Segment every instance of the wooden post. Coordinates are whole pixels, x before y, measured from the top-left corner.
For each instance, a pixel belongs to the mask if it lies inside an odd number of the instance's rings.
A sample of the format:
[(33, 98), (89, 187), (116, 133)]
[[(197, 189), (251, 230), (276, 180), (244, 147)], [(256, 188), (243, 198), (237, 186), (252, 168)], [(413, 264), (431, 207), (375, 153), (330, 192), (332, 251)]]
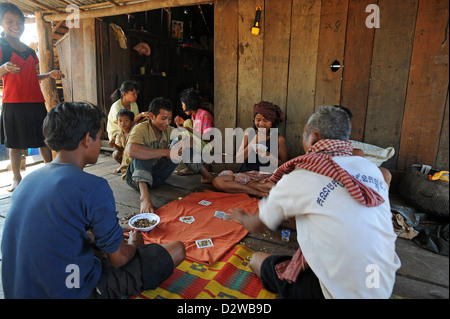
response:
[[(53, 36), (50, 23), (44, 21), (42, 15), (39, 11), (35, 13), (38, 37), (38, 43), (40, 67), (40, 73), (43, 74), (48, 73), (54, 69), (53, 38)], [(48, 111), (60, 102), (58, 97), (55, 80), (50, 78), (41, 81), (40, 85), (46, 102), (46, 107)]]
[[(151, 1), (145, 1), (136, 3), (110, 7), (106, 8), (85, 10), (79, 12), (78, 19), (96, 18), (113, 16), (138, 12), (149, 11), (157, 9), (175, 7), (190, 6), (202, 4), (210, 4), (216, 2), (213, 0), (153, 0)], [(71, 17), (72, 13), (56, 13), (44, 16), (46, 21), (61, 21)]]

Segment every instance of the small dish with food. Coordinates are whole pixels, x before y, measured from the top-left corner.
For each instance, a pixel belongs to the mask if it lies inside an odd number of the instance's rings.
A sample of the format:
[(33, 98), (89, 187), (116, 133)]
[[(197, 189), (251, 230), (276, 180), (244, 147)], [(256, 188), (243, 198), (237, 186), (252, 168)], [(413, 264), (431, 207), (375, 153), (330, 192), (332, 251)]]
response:
[(134, 216), (129, 220), (129, 226), (134, 229), (138, 231), (144, 232), (148, 232), (150, 231), (158, 225), (160, 221), (160, 217), (157, 215), (153, 213), (142, 213)]

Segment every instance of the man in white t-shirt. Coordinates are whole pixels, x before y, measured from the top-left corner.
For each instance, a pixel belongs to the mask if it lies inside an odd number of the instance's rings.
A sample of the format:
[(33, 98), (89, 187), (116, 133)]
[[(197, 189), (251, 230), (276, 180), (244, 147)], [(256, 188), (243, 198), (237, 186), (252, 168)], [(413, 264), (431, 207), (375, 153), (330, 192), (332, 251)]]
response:
[(400, 261), (395, 251), (396, 236), (393, 229), (388, 193), (388, 187), (378, 167), (362, 157), (351, 155), (351, 144), (348, 140), (350, 133), (350, 119), (344, 111), (334, 107), (319, 107), (306, 123), (303, 135), (303, 144), (306, 154), (288, 162), (279, 169), (282, 176), (266, 198), (261, 200), (259, 207), (259, 214), (248, 215), (238, 208), (230, 211), (229, 218), (243, 224), (249, 231), (256, 231), (266, 227), (276, 230), (282, 221), (294, 218), (297, 231), (297, 238), (300, 248), (293, 257), (273, 255), (260, 252), (254, 253), (250, 266), (255, 273), (260, 277), (265, 288), (279, 294), (281, 298), (390, 298), (395, 281), (395, 274), (400, 265)]

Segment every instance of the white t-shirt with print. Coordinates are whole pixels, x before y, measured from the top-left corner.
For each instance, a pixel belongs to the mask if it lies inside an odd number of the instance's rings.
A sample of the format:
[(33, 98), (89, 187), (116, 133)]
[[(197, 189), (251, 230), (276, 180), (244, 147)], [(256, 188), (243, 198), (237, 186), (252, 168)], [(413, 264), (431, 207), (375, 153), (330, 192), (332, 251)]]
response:
[(362, 157), (355, 156), (333, 158), (340, 166), (367, 186), (378, 192), (385, 201), (381, 206), (369, 208), (361, 204), (349, 194), (344, 185), (328, 177), (302, 169), (298, 169), (283, 177), (271, 191), (268, 197), (260, 201), (259, 208), (260, 218), (265, 225), (274, 230), (287, 218), (295, 216), (298, 242), (309, 266), (319, 279), (323, 293), (326, 298), (390, 298), (395, 281), (395, 272), (400, 266), (400, 261), (395, 251), (396, 234), (394, 232), (388, 194), (388, 188), (378, 167)]

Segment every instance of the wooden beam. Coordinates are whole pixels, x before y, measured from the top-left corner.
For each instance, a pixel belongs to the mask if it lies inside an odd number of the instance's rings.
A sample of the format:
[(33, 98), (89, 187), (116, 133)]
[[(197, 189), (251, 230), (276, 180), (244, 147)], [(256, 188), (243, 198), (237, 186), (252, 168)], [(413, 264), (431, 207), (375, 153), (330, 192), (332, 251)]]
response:
[(60, 21), (53, 27), (52, 28), (52, 33), (54, 34), (59, 28), (64, 21), (63, 19), (62, 21)]
[[(72, 5), (72, 4), (65, 0), (57, 0), (60, 2), (66, 5), (67, 6)], [(83, 11), (86, 10), (80, 7), (79, 8), (80, 11)]]
[(61, 13), (59, 12), (62, 12), (57, 9), (41, 3), (35, 0), (28, 0), (32, 3), (42, 8), (52, 12)]
[[(156, 0), (154, 1), (148, 1), (140, 3), (123, 5), (111, 7), (103, 9), (87, 10), (79, 13), (79, 17), (80, 19), (104, 17), (109, 16), (113, 16), (132, 13), (152, 10), (170, 7), (190, 6), (199, 4), (203, 4), (214, 3), (214, 0)], [(67, 19), (72, 13), (62, 13), (58, 14), (54, 14), (46, 15), (45, 18), (46, 21), (59, 21)]]
[(115, 6), (119, 6), (121, 5), (116, 2), (112, 0), (108, 0), (106, 1), (114, 5)]
[[(45, 22), (42, 17), (42, 13), (38, 12), (35, 13), (38, 38), (39, 58), (40, 62), (39, 65), (41, 74), (48, 73), (54, 69), (53, 40), (53, 36), (50, 23)], [(55, 79), (47, 78), (40, 83), (43, 94), (45, 99), (47, 111), (53, 107), (60, 102), (58, 97)]]

